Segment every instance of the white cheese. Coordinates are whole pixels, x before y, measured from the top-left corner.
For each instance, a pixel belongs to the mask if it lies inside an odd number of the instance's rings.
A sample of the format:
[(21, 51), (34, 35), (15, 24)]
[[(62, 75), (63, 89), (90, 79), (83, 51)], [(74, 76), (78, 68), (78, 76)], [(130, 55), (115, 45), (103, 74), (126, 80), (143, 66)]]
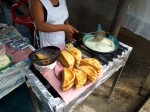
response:
[(98, 41), (94, 38), (96, 37), (92, 37), (90, 38), (85, 41), (85, 45), (89, 48), (95, 51), (102, 52), (110, 52), (114, 50), (115, 48), (115, 47), (114, 43), (110, 40), (105, 39), (100, 41)]

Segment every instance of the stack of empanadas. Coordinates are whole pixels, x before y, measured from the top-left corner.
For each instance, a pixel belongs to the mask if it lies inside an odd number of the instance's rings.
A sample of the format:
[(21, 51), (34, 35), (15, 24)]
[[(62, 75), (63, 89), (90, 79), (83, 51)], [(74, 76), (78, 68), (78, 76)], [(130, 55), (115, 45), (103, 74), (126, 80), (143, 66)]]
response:
[(92, 66), (84, 65), (80, 66), (79, 68), (77, 68), (86, 74), (88, 79), (92, 82), (96, 81), (98, 73), (96, 71)]
[(65, 49), (74, 56), (75, 60), (75, 65), (77, 68), (80, 64), (81, 59), (82, 61), (82, 55), (81, 51), (74, 47), (70, 47), (70, 48)]
[(74, 65), (75, 61), (75, 58), (72, 56), (74, 55), (72, 55), (68, 52), (64, 50), (63, 52), (62, 50), (59, 58), (62, 63), (64, 66), (72, 69)]
[(76, 89), (81, 87), (86, 83), (87, 79), (87, 75), (85, 73), (78, 69), (73, 69), (75, 76), (75, 85)]
[(64, 91), (69, 89), (74, 85), (75, 75), (73, 71), (74, 70), (72, 70), (68, 68), (64, 68), (62, 72), (62, 87)]
[(88, 78), (91, 82), (95, 82), (96, 81), (98, 76), (100, 73), (102, 65), (101, 65), (99, 61), (94, 58), (86, 58), (82, 59), (82, 55), (81, 51), (74, 47), (70, 47), (72, 48), (67, 48), (67, 49), (62, 51), (59, 60), (60, 58), (60, 60), (64, 66), (64, 68), (62, 72), (62, 85), (63, 91), (70, 89), (71, 87), (75, 85), (76, 89), (82, 87), (86, 82)]
[(81, 60), (80, 66), (83, 65), (88, 65), (93, 67), (97, 72), (99, 74), (102, 66), (100, 62), (94, 58), (85, 58)]

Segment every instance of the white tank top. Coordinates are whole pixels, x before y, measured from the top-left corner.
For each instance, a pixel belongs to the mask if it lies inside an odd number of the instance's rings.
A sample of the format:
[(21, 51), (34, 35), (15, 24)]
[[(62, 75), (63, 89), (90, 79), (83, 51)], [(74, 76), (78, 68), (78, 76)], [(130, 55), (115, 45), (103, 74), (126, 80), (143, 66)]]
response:
[[(50, 0), (40, 0), (43, 5), (47, 11), (47, 14), (46, 23), (53, 24), (64, 24), (64, 22), (68, 17), (68, 12), (66, 4), (66, 0), (59, 0), (59, 5), (58, 7), (54, 7)], [(65, 46), (65, 33), (64, 31), (52, 32), (40, 32), (39, 30), (40, 42), (40, 47), (51, 46)]]

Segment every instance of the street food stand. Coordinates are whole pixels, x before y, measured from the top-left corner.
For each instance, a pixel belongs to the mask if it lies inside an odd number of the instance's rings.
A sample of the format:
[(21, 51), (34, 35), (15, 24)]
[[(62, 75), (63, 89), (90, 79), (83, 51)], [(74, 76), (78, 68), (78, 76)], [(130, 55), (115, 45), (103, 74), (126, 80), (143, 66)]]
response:
[(89, 57), (93, 57), (99, 60), (102, 64), (102, 75), (99, 77), (98, 78), (96, 82), (88, 84), (89, 85), (84, 86), (80, 89), (77, 90), (73, 89), (69, 90), (66, 92), (62, 92), (60, 89), (60, 81), (56, 76), (56, 66), (53, 70), (49, 70), (45, 72), (41, 73), (38, 71), (32, 66), (31, 66), (28, 68), (26, 68), (26, 75), (28, 84), (29, 84), (36, 95), (40, 100), (44, 106), (47, 112), (48, 111), (56, 112), (67, 111), (73, 111), (79, 103), (81, 103), (89, 94), (93, 92), (93, 90), (99, 86), (103, 83), (109, 78), (116, 72), (119, 71), (119, 72), (115, 77), (112, 86), (108, 95), (108, 97), (109, 99), (119, 78), (125, 65), (130, 54), (133, 48), (121, 42), (119, 42), (119, 48), (115, 52), (108, 54), (94, 54), (84, 47), (84, 45), (80, 44), (76, 41), (74, 41), (70, 44), (81, 50), (82, 54), (85, 56)]
[[(119, 71), (116, 75), (113, 82), (112, 86), (108, 95), (108, 98), (110, 98), (116, 84), (120, 76), (125, 65), (132, 50), (132, 47), (129, 46), (121, 42), (119, 42), (119, 47), (115, 52), (107, 54), (95, 54), (91, 52), (83, 45), (78, 43), (78, 41), (73, 41), (73, 42), (69, 44), (72, 45), (81, 50), (82, 54), (87, 57), (93, 57), (99, 60), (102, 64), (102, 72), (100, 77), (98, 77), (97, 81), (93, 83), (91, 83), (81, 89), (77, 90), (70, 90), (65, 93), (64, 93), (58, 89), (60, 83), (58, 79), (55, 75), (55, 69), (54, 69), (42, 74), (34, 68), (34, 67), (30, 62), (28, 58), (28, 55), (34, 50), (35, 50), (30, 44), (24, 45), (20, 44), (19, 40), (24, 41), (23, 38), (13, 26), (2, 27), (4, 28), (1, 30), (1, 34), (7, 34), (6, 38), (1, 39), (1, 45), (5, 44), (6, 50), (6, 54), (11, 54), (13, 58), (13, 61), (10, 66), (9, 65), (7, 69), (1, 71), (0, 74), (0, 99), (4, 96), (9, 93), (20, 85), (25, 82), (25, 77), (27, 78), (26, 82), (32, 89), (38, 98), (43, 104), (46, 110), (49, 111), (55, 112), (68, 111), (73, 111), (79, 103), (81, 103), (89, 94), (93, 92), (93, 90), (102, 84), (116, 72)], [(19, 45), (14, 43), (18, 41)], [(58, 86), (56, 86), (56, 82), (57, 84)]]

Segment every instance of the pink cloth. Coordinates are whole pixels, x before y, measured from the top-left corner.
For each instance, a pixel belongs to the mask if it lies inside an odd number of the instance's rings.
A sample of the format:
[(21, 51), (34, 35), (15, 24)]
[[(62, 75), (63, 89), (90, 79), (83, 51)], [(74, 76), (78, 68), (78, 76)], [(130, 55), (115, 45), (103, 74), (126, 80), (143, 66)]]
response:
[(13, 63), (17, 63), (28, 57), (28, 55), (33, 51), (29, 48), (26, 48), (22, 50), (17, 50), (12, 48), (8, 46), (6, 46), (6, 54), (11, 54), (11, 55), (13, 58)]
[[(89, 87), (94, 83), (89, 83), (82, 87), (78, 89), (75, 89), (75, 87), (73, 87), (70, 89), (66, 91), (62, 91), (62, 83), (60, 79), (60, 76), (57, 75), (61, 75), (58, 73), (64, 68), (59, 64), (61, 63), (57, 62), (56, 67), (52, 70), (45, 70), (41, 71), (41, 73), (45, 78), (51, 85), (59, 94), (65, 102), (67, 104), (77, 97), (82, 93)], [(99, 76), (98, 78), (100, 78)]]

